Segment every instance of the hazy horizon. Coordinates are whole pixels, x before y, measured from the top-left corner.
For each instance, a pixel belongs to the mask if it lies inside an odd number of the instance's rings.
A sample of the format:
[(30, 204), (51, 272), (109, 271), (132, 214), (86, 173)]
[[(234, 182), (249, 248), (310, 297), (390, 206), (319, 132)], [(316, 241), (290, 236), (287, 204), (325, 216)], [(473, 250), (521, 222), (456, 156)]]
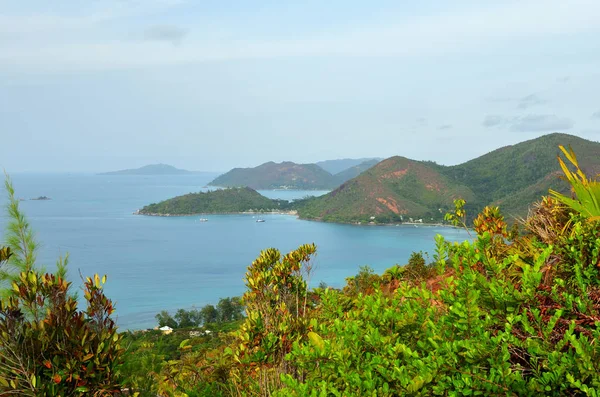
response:
[(9, 172), (105, 172), (163, 163), (189, 170), (221, 173), (236, 167), (253, 167), (268, 161), (308, 163), (332, 159), (401, 156), (453, 166), (498, 148), (557, 131), (596, 141), (600, 140), (600, 1), (576, 0), (567, 3), (556, 0), (501, 0), (492, 4), (467, 1), (445, 2), (428, 0), (403, 5), (389, 0), (369, 4), (357, 1), (251, 2), (236, 4), (179, 0), (109, 0), (102, 2), (17, 2), (0, 0), (0, 145), (0, 167)]

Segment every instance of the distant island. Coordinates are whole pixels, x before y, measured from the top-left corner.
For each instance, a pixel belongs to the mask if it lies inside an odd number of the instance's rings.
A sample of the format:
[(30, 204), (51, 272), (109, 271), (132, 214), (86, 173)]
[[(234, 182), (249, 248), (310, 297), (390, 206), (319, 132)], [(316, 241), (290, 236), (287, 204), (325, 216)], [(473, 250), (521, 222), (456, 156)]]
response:
[(369, 159), (365, 161), (354, 161), (348, 160), (333, 160), (328, 169), (336, 169), (341, 168), (337, 161), (349, 166), (338, 173), (333, 174), (316, 164), (299, 164), (292, 162), (284, 162), (280, 163), (268, 162), (253, 168), (235, 168), (212, 181), (208, 186), (229, 187), (238, 187), (243, 186), (258, 190), (288, 189), (297, 190), (331, 190), (338, 186), (342, 183), (357, 176), (377, 163), (379, 159)]
[(45, 196), (40, 196), (38, 197), (29, 199), (35, 201), (39, 201), (52, 200), (49, 197)]
[(372, 163), (373, 165), (383, 160), (383, 158), (359, 158), (357, 159), (347, 158), (344, 159), (338, 159), (321, 161), (314, 163), (318, 166), (333, 175), (335, 175), (352, 168), (359, 167), (364, 167), (364, 164)]
[(569, 135), (556, 133), (502, 148), (457, 166), (444, 166), (428, 161), (418, 161), (398, 156), (392, 157), (378, 163), (325, 195), (291, 202), (269, 199), (250, 188), (225, 189), (207, 193), (195, 193), (148, 206), (141, 210), (141, 214), (178, 214), (222, 213), (272, 210), (281, 211), (294, 211), (302, 219), (344, 223), (379, 224), (408, 222), (417, 223), (441, 223), (447, 211), (453, 208), (453, 200), (459, 198), (467, 200), (466, 210), (469, 216), (475, 216), (485, 205), (500, 205), (504, 214), (511, 219), (526, 215), (530, 205), (542, 195), (547, 195), (550, 188), (565, 193), (569, 191), (568, 184), (559, 178), (560, 169), (556, 161), (559, 145), (571, 146), (577, 154), (580, 166), (589, 175), (597, 175), (600, 171), (600, 143)]
[(220, 189), (206, 192), (192, 193), (170, 199), (143, 207), (136, 213), (141, 215), (162, 216), (177, 216), (207, 214), (224, 214), (258, 212), (288, 212), (292, 210), (289, 202), (284, 200), (275, 200), (267, 198), (250, 188), (243, 187), (241, 188), (234, 188)]
[(193, 174), (196, 172), (176, 168), (170, 165), (164, 164), (154, 164), (150, 165), (147, 165), (139, 168), (116, 171), (101, 173), (98, 175), (176, 175)]

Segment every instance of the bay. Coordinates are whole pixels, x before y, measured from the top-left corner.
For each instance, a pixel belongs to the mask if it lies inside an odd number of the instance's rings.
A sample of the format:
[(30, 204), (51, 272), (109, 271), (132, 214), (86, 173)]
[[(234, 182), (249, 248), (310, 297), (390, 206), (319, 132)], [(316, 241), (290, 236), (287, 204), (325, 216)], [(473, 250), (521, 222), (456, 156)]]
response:
[[(316, 243), (318, 250), (313, 262), (315, 269), (310, 285), (315, 286), (322, 282), (334, 287), (344, 286), (345, 278), (357, 274), (360, 266), (370, 265), (378, 274), (397, 263), (404, 264), (413, 251), (433, 252), (434, 236), (439, 233), (451, 241), (465, 240), (468, 236), (463, 230), (430, 226), (357, 226), (304, 221), (288, 215), (263, 215), (264, 223), (257, 223), (254, 215), (207, 215), (208, 222), (200, 222), (198, 217), (149, 217), (133, 215), (134, 211), (147, 204), (191, 192), (206, 190), (205, 186), (217, 174), (202, 174), (171, 176), (117, 176), (78, 174), (13, 174), (12, 178), (17, 197), (25, 199), (19, 204), (31, 224), (41, 245), (37, 261), (52, 270), (58, 256), (69, 254), (69, 278), (78, 289), (82, 285), (81, 276), (107, 275), (106, 294), (115, 302), (118, 324), (123, 329), (137, 329), (154, 327), (154, 315), (162, 310), (174, 311), (179, 308), (201, 307), (209, 303), (216, 304), (220, 298), (242, 295), (244, 288), (243, 279), (246, 269), (264, 248), (275, 247), (284, 253), (306, 243)], [(292, 199), (327, 193), (322, 191), (301, 191), (278, 190), (261, 192), (271, 198)], [(0, 229), (4, 230), (7, 220), (4, 210), (0, 218)], [(28, 199), (46, 195), (52, 200), (38, 201)], [(2, 194), (0, 203), (6, 204), (6, 194)]]

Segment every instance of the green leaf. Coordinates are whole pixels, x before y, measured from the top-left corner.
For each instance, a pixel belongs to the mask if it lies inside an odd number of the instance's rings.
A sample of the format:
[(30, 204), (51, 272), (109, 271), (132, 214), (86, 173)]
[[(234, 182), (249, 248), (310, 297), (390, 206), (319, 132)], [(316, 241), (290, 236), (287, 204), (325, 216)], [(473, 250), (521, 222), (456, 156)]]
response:
[(312, 345), (316, 347), (318, 350), (323, 351), (325, 346), (323, 340), (317, 333), (313, 332), (308, 332), (308, 337)]

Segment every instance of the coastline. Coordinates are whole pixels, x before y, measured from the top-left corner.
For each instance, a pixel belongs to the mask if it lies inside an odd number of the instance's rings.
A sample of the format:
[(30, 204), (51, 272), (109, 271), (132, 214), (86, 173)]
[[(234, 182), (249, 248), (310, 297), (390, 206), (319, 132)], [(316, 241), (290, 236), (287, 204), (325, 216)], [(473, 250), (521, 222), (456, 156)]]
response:
[(138, 210), (132, 213), (135, 215), (158, 217), (185, 217), (209, 215), (282, 215), (295, 216), (300, 220), (314, 222), (318, 222), (336, 224), (343, 224), (347, 225), (369, 227), (373, 226), (400, 227), (404, 226), (423, 227), (442, 227), (446, 228), (463, 229), (461, 228), (450, 224), (436, 223), (401, 222), (381, 223), (367, 222), (369, 223), (353, 222), (340, 222), (324, 221), (319, 219), (303, 218), (299, 216), (297, 210), (283, 211), (278, 210), (270, 211), (248, 211), (226, 212), (195, 213), (185, 214), (173, 214), (149, 213), (141, 212)]
[(138, 210), (134, 212), (133, 211), (133, 215), (152, 216), (157, 217), (183, 217), (205, 215), (246, 215), (263, 214), (286, 215), (293, 215), (297, 216), (298, 214), (296, 210), (284, 211), (277, 210), (269, 211), (246, 211), (224, 212), (211, 212), (183, 214), (173, 214), (151, 213), (141, 212)]

